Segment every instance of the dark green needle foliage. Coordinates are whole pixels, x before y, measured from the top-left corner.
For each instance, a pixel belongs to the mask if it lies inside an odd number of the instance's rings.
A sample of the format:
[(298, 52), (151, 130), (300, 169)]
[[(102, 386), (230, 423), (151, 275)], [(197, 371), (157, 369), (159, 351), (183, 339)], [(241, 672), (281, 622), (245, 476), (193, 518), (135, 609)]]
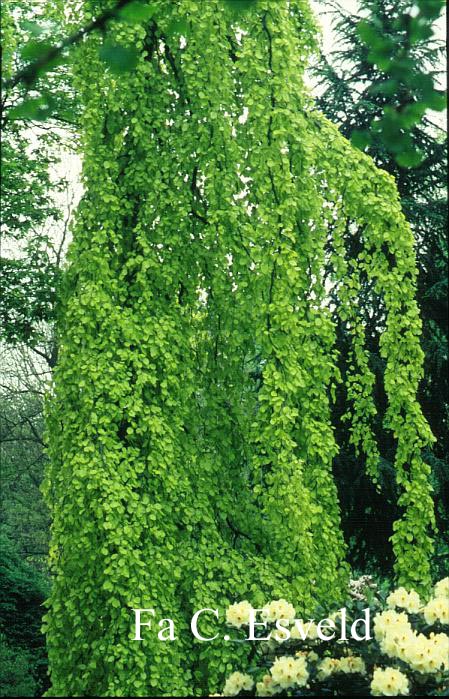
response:
[[(331, 52), (314, 65), (313, 72), (319, 86), (318, 105), (347, 138), (358, 141), (377, 164), (395, 177), (402, 207), (414, 233), (418, 272), (417, 296), (423, 322), (422, 346), (425, 353), (425, 370), (419, 391), (419, 399), (436, 440), (431, 451), (426, 450), (426, 459), (431, 466), (439, 534), (437, 538), (436, 573), (443, 574), (447, 570), (448, 550), (445, 536), (449, 527), (449, 467), (447, 318), (447, 142), (440, 115), (434, 112), (423, 113), (420, 85), (439, 84), (444, 57), (444, 47), (436, 32), (435, 21), (443, 8), (440, 2), (419, 2), (420, 12), (405, 26), (411, 3), (383, 0), (360, 0), (358, 13), (353, 16), (333, 2), (325, 3), (332, 19), (335, 39)], [(379, 339), (386, 326), (382, 299), (365, 283), (361, 302), (366, 324), (370, 366), (375, 378), (375, 401), (378, 412), (376, 431), (381, 439), (381, 468), (382, 492), (378, 493), (363, 473), (360, 457), (354, 453), (348, 429), (339, 419), (344, 411), (345, 392), (340, 393), (333, 412), (341, 451), (336, 460), (336, 474), (343, 506), (343, 522), (353, 562), (359, 567), (388, 570), (393, 557), (388, 538), (398, 513), (392, 467), (394, 443), (382, 436), (382, 419), (386, 405), (382, 384), (385, 365), (379, 353)], [(414, 28), (421, 27), (408, 46), (407, 74), (416, 87), (414, 93), (390, 79), (384, 62), (374, 59), (370, 34), (359, 30), (362, 16), (399, 52), (405, 48), (407, 33)], [(371, 128), (393, 110), (404, 115), (413, 103), (416, 118), (407, 120), (402, 136), (421, 157), (412, 167), (385, 140), (383, 131)], [(357, 234), (347, 233), (348, 255), (353, 259), (359, 254), (361, 230)], [(338, 339), (342, 361), (349, 356), (349, 339), (343, 327), (339, 326)], [(391, 133), (404, 156), (404, 144)], [(360, 134), (370, 135), (362, 145)]]

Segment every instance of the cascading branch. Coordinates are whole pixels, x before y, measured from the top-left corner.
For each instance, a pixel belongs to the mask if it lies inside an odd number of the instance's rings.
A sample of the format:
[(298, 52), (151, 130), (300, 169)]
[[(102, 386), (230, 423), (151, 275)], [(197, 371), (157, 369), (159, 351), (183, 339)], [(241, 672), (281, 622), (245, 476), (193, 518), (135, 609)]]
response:
[[(153, 16), (143, 25), (116, 23), (109, 29), (110, 41), (140, 50), (136, 69), (117, 78), (99, 59), (100, 37), (90, 37), (79, 51), (74, 69), (84, 111), (82, 140), (84, 193), (74, 227), (60, 327), (60, 356), (48, 411), (49, 465), (45, 489), (53, 515), (52, 562), (54, 583), (46, 620), (53, 695), (180, 696), (218, 691), (224, 675), (244, 662), (251, 644), (194, 641), (188, 627), (193, 612), (204, 607), (224, 609), (236, 600), (247, 599), (256, 607), (270, 598), (286, 597), (305, 615), (319, 602), (326, 608), (342, 600), (348, 576), (332, 462), (337, 450), (330, 415), (332, 397), (340, 377), (325, 267), (330, 264), (341, 317), (353, 339), (352, 373), (348, 373), (348, 410), (354, 445), (365, 453), (368, 472), (376, 479), (378, 450), (371, 426), (373, 414), (372, 383), (357, 300), (362, 277), (370, 279), (384, 299), (386, 321), (382, 339), (388, 407), (386, 426), (397, 439), (397, 480), (404, 512), (393, 537), (400, 583), (429, 586), (430, 527), (433, 522), (427, 468), (419, 452), (432, 439), (415, 398), (422, 365), (419, 316), (414, 299), (415, 275), (412, 234), (401, 212), (393, 182), (315, 111), (301, 78), (315, 39), (315, 28), (307, 0), (258, 0), (247, 12), (235, 15), (222, 0), (152, 0)], [(177, 641), (163, 643), (151, 632), (134, 642), (131, 608), (150, 608), (177, 621)], [(344, 232), (353, 222), (364, 232), (356, 267), (347, 267)], [(104, 3), (84, 1), (85, 20), (104, 8)], [(216, 619), (200, 628), (207, 637), (216, 634)]]

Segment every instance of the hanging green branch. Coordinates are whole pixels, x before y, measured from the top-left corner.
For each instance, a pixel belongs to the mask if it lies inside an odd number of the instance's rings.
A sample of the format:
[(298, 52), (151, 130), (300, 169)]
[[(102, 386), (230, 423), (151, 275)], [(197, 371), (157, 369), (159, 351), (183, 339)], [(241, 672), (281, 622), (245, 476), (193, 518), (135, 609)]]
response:
[[(32, 38), (21, 50), (21, 59), (32, 60), (5, 80), (2, 88), (6, 96), (2, 103), (2, 113), (8, 94), (20, 86), (22, 96), (27, 94), (45, 74), (66, 62), (67, 51), (77, 46), (90, 35), (96, 32), (103, 33), (112, 20), (123, 21), (131, 24), (148, 21), (153, 15), (156, 7), (155, 3), (146, 3), (139, 0), (119, 0), (116, 5), (103, 11), (99, 16), (86, 23), (83, 27), (73, 32), (55, 45), (50, 44), (48, 40), (39, 40)], [(40, 88), (41, 95), (25, 99), (18, 105), (7, 110), (7, 115), (10, 120), (19, 119), (33, 119), (45, 120), (53, 114), (55, 99), (45, 85)], [(138, 58), (138, 54), (134, 47), (126, 47), (112, 43), (107, 38), (100, 49), (99, 54), (111, 71), (120, 74), (135, 68)], [(257, 0), (222, 0), (225, 5), (237, 16), (254, 6)], [(188, 25), (182, 19), (168, 28), (168, 35), (179, 32)], [(42, 28), (33, 24), (32, 33), (38, 36), (42, 33)]]

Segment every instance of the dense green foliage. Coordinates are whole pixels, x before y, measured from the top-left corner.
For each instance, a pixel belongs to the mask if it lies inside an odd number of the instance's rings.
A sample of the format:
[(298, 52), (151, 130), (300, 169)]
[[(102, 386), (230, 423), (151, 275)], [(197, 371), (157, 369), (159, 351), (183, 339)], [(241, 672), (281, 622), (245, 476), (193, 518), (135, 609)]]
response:
[(45, 558), (48, 550), (49, 520), (47, 509), (43, 503), (39, 489), (42, 481), (44, 462), (42, 435), (43, 430), (42, 399), (37, 393), (23, 391), (17, 394), (3, 390), (1, 395), (2, 401), (0, 416), (1, 421), (2, 463), (2, 486), (0, 530), (10, 541), (14, 541), (22, 557), (35, 562), (38, 567), (45, 568)]
[[(22, 98), (23, 90), (21, 86), (13, 90), (4, 90), (2, 97), (2, 177), (1, 198), (2, 220), (1, 224), (2, 250), (0, 277), (2, 293), (1, 324), (0, 338), (4, 341), (14, 344), (23, 342), (32, 347), (44, 338), (47, 324), (54, 321), (59, 271), (53, 241), (49, 230), (61, 218), (61, 211), (55, 204), (54, 196), (63, 186), (63, 180), (56, 181), (50, 177), (50, 168), (56, 163), (55, 146), (60, 136), (49, 131), (36, 129), (36, 123), (20, 120), (12, 121), (6, 116)], [(2, 77), (7, 79), (24, 60), (21, 51), (32, 34), (29, 27), (34, 8), (15, 0), (9, 0), (2, 5)], [(59, 78), (59, 93), (63, 93), (68, 83)], [(58, 103), (62, 103), (68, 98), (60, 97)]]
[(30, 357), (14, 356), (12, 350), (2, 353), (6, 361), (2, 372), (0, 409), (1, 475), (0, 542), (1, 559), (0, 568), (0, 696), (40, 696), (48, 684), (45, 639), (41, 631), (44, 602), (49, 592), (49, 580), (47, 563), (49, 531), (49, 517), (40, 492), (45, 459), (42, 438), (42, 401), (36, 376), (30, 377), (28, 383), (21, 375)]
[(48, 686), (47, 673), (47, 664), (44, 638), (40, 633), (43, 611), (43, 604), (49, 590), (48, 579), (23, 560), (9, 538), (0, 532), (0, 546), (2, 553), (0, 567), (0, 696), (31, 696), (38, 695)]
[(42, 339), (42, 323), (54, 320), (54, 310), (58, 277), (58, 269), (51, 258), (49, 238), (42, 225), (58, 218), (59, 213), (52, 201), (53, 188), (49, 180), (49, 156), (41, 147), (32, 149), (23, 129), (15, 125), (4, 130), (2, 148), (2, 187), (1, 191), (2, 219), (1, 229), (4, 247), (10, 247), (12, 252), (2, 255), (0, 269), (3, 301), (1, 312), (1, 338), (11, 343), (24, 342), (31, 345)]
[[(445, 7), (444, 0), (424, 0), (393, 2), (386, 0), (361, 0), (359, 12), (365, 19), (356, 22), (355, 27), (359, 41), (363, 45), (366, 63), (383, 76), (374, 88), (384, 100), (380, 110), (374, 110), (368, 117), (368, 122), (364, 129), (353, 130), (352, 141), (363, 147), (374, 140), (381, 142), (389, 157), (402, 167), (413, 167), (420, 164), (426, 155), (418, 146), (412, 132), (421, 122), (428, 109), (444, 110), (446, 106), (445, 92), (440, 89), (427, 62), (417, 60), (418, 54), (430, 54), (426, 48), (433, 33), (433, 27)], [(346, 30), (351, 24), (350, 20), (346, 25)]]
[[(402, 214), (394, 180), (356, 149), (314, 107), (300, 79), (316, 38), (308, 2), (274, 3), (260, 0), (237, 17), (221, 2), (151, 2), (152, 16), (141, 24), (116, 24), (110, 28), (110, 43), (139, 50), (134, 69), (120, 76), (102, 60), (101, 37), (92, 34), (78, 51), (74, 67), (77, 90), (83, 105), (84, 196), (78, 211), (65, 285), (60, 354), (48, 416), (49, 464), (45, 488), (53, 519), (52, 565), (55, 577), (46, 621), (53, 694), (181, 695), (217, 689), (229, 663), (248, 654), (246, 646), (228, 647), (220, 639), (205, 646), (192, 641), (187, 624), (193, 611), (205, 606), (223, 608), (243, 595), (258, 605), (268, 597), (287, 596), (302, 613), (343, 600), (347, 570), (332, 463), (338, 448), (331, 422), (331, 403), (343, 378), (353, 446), (363, 455), (368, 475), (378, 484), (380, 456), (374, 427), (375, 407), (362, 296), (381, 296), (386, 325), (380, 341), (386, 409), (384, 425), (396, 447), (394, 463), (400, 510), (392, 539), (399, 582), (429, 589), (432, 515), (428, 469), (420, 454), (432, 438), (415, 397), (423, 371), (412, 233)], [(180, 623), (179, 642), (164, 644), (149, 635), (139, 645), (132, 641), (132, 607), (154, 607)], [(336, 331), (341, 327), (351, 342), (342, 372)], [(101, 3), (85, 2), (83, 22), (104, 9)], [(329, 289), (339, 318), (336, 329), (329, 303)], [(356, 256), (349, 254), (356, 230), (359, 248)]]
[[(443, 132), (425, 116), (422, 121), (411, 126), (408, 136), (424, 156), (420, 165), (413, 168), (402, 167), (385, 145), (379, 133), (372, 135), (367, 151), (377, 164), (395, 177), (404, 212), (412, 227), (416, 243), (418, 272), (417, 296), (423, 320), (422, 346), (425, 353), (424, 377), (420, 384), (419, 399), (436, 440), (432, 451), (426, 450), (425, 457), (431, 466), (439, 534), (438, 543), (437, 573), (447, 569), (447, 546), (444, 542), (449, 525), (449, 467), (447, 318), (447, 189), (447, 142)], [(380, 337), (386, 326), (382, 298), (366, 286), (359, 300), (365, 322), (370, 368), (375, 378), (374, 392), (377, 415), (375, 430), (381, 453), (380, 472), (382, 491), (378, 493), (363, 472), (362, 459), (354, 453), (347, 427), (340, 422), (346, 398), (344, 391), (339, 393), (334, 409), (334, 419), (340, 451), (335, 460), (336, 475), (342, 507), (344, 529), (349, 543), (352, 562), (361, 569), (389, 571), (392, 561), (392, 551), (388, 538), (398, 514), (397, 495), (393, 477), (394, 442), (382, 431), (382, 421), (386, 407), (386, 398), (382, 387), (385, 364), (379, 352)], [(359, 14), (352, 15), (337, 9), (333, 13), (335, 43), (332, 52), (313, 67), (319, 86), (318, 105), (330, 120), (338, 124), (341, 132), (349, 139), (356, 132), (366, 130), (372, 120), (380, 118), (387, 106), (398, 107), (397, 96), (385, 89), (389, 82), (384, 71), (369, 62), (369, 49), (358, 35), (359, 16), (369, 14), (383, 34), (399, 45), (403, 39), (402, 27), (396, 21), (398, 15), (410, 6), (407, 2), (391, 3), (386, 0), (359, 0)], [(435, 76), (441, 63), (442, 44), (434, 37), (414, 44), (410, 49), (413, 64)], [(348, 356), (350, 339), (342, 326), (338, 326), (337, 342), (342, 358)], [(356, 259), (360, 250), (359, 236), (347, 231), (347, 247), (349, 258)]]
[[(54, 322), (57, 284), (59, 271), (50, 229), (61, 218), (53, 194), (61, 188), (61, 182), (54, 182), (49, 173), (55, 162), (54, 147), (59, 138), (46, 130), (37, 131), (34, 124), (6, 121), (2, 112), (2, 129), (1, 234), (2, 238), (0, 335), (2, 354), (0, 412), (1, 472), (0, 550), (0, 696), (40, 696), (48, 685), (45, 639), (41, 631), (44, 602), (50, 591), (46, 557), (48, 552), (49, 516), (40, 491), (44, 466), (42, 396), (46, 363), (41, 359), (37, 363), (31, 358), (34, 350), (54, 362), (55, 351), (48, 325)], [(29, 34), (27, 23), (35, 8), (13, 0), (2, 3), (2, 77), (8, 79), (20, 61), (20, 51)], [(2, 110), (12, 108), (21, 97), (21, 89), (2, 92)]]

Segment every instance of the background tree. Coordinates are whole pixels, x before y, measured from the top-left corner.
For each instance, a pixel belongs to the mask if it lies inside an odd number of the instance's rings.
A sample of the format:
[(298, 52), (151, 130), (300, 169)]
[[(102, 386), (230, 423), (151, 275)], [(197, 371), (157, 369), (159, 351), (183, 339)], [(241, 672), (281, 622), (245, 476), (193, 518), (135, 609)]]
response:
[[(68, 137), (74, 138), (73, 128), (78, 115), (68, 72), (64, 67), (40, 78), (31, 86), (19, 81), (17, 85), (8, 85), (8, 79), (26, 65), (35, 52), (45, 46), (49, 36), (56, 38), (62, 29), (51, 19), (51, 13), (44, 2), (36, 8), (18, 0), (8, 0), (2, 6), (2, 78), (4, 82), (2, 93), (2, 185), (1, 194), (2, 212), (1, 233), (2, 237), (1, 280), (3, 301), (1, 313), (1, 338), (9, 344), (25, 343), (27, 347), (36, 347), (40, 342), (49, 343), (48, 329), (55, 317), (63, 249), (66, 242), (67, 226), (61, 223), (63, 206), (57, 201), (68, 187), (65, 178), (57, 173), (57, 165), (62, 149), (70, 147)], [(35, 106), (27, 111), (18, 109), (30, 91), (31, 99), (38, 100), (34, 95), (43, 91), (51, 92), (51, 107)], [(50, 364), (54, 364), (57, 348), (53, 347), (46, 356)]]
[[(71, 100), (71, 91), (66, 78), (61, 73), (50, 77), (55, 107), (59, 109), (58, 120), (41, 121), (48, 111), (39, 109), (11, 120), (4, 117), (24, 100), (23, 85), (2, 89), (2, 136), (1, 231), (2, 243), (0, 267), (2, 302), (0, 317), (1, 366), (0, 375), (1, 508), (0, 519), (0, 542), (2, 562), (0, 569), (1, 598), (0, 603), (0, 693), (5, 696), (39, 696), (48, 685), (45, 641), (41, 631), (43, 604), (49, 592), (48, 564), (49, 516), (40, 491), (45, 461), (43, 434), (43, 410), (44, 394), (49, 388), (50, 370), (56, 360), (54, 325), (61, 272), (67, 239), (71, 197), (67, 192), (67, 184), (57, 169), (61, 151), (66, 144), (67, 124), (62, 111)], [(7, 79), (28, 60), (26, 49), (54, 29), (41, 14), (44, 6), (14, 1), (2, 3), (2, 78)]]
[(8, 366), (1, 370), (1, 386), (0, 439), (2, 447), (2, 483), (0, 527), (3, 536), (15, 542), (16, 549), (25, 560), (44, 572), (47, 570), (47, 563), (49, 528), (49, 517), (40, 492), (45, 461), (43, 435), (43, 407), (44, 395), (48, 391), (50, 374), (48, 365), (42, 360), (36, 362), (36, 356), (32, 351), (23, 348), (4, 351), (3, 358), (8, 360)]
[(40, 696), (48, 686), (45, 640), (41, 632), (41, 628), (44, 602), (49, 592), (49, 584), (48, 577), (24, 560), (23, 552), (19, 552), (13, 541), (0, 530), (0, 546), (2, 554), (0, 565), (0, 696)]
[[(449, 550), (444, 543), (444, 533), (449, 528), (449, 469), (447, 313), (447, 140), (436, 113), (423, 114), (418, 94), (411, 98), (405, 87), (398, 88), (384, 68), (373, 60), (370, 36), (360, 32), (361, 17), (370, 23), (389, 45), (399, 51), (406, 43), (406, 17), (411, 8), (409, 1), (391, 2), (387, 0), (359, 0), (357, 13), (352, 14), (335, 2), (325, 3), (332, 21), (334, 46), (312, 70), (317, 84), (317, 104), (346, 137), (359, 143), (377, 164), (395, 177), (404, 212), (414, 232), (419, 274), (417, 296), (423, 320), (422, 346), (425, 352), (425, 372), (420, 387), (419, 398), (437, 441), (432, 450), (426, 450), (425, 459), (431, 464), (438, 525), (440, 534), (435, 565), (443, 571)], [(363, 569), (380, 567), (388, 571), (392, 554), (387, 535), (392, 532), (392, 523), (397, 516), (396, 495), (391, 486), (391, 444), (382, 440), (382, 493), (378, 493), (365, 474), (350, 442), (350, 433), (341, 421), (343, 396), (339, 395), (334, 418), (342, 448), (336, 460), (337, 479), (344, 513), (343, 520), (354, 563)], [(368, 334), (371, 367), (376, 377), (376, 404), (379, 411), (377, 427), (378, 432), (385, 407), (385, 397), (381, 389), (384, 362), (379, 355), (379, 337), (384, 328), (383, 308), (379, 298), (370, 294), (367, 287), (363, 302)], [(441, 83), (444, 46), (431, 29), (408, 45), (409, 71), (415, 78), (417, 69), (427, 75), (426, 82)], [(380, 131), (372, 128), (389, 110), (402, 108), (405, 103), (417, 106), (415, 117), (402, 135), (421, 156), (419, 164), (413, 166), (397, 157), (403, 146), (399, 138), (396, 151)], [(354, 257), (359, 253), (360, 233), (351, 231), (348, 235), (349, 256)], [(339, 341), (343, 357), (348, 355), (348, 339), (340, 324)], [(433, 19), (441, 10), (442, 3), (423, 3), (433, 10)], [(359, 135), (369, 133), (369, 138), (363, 144)]]

